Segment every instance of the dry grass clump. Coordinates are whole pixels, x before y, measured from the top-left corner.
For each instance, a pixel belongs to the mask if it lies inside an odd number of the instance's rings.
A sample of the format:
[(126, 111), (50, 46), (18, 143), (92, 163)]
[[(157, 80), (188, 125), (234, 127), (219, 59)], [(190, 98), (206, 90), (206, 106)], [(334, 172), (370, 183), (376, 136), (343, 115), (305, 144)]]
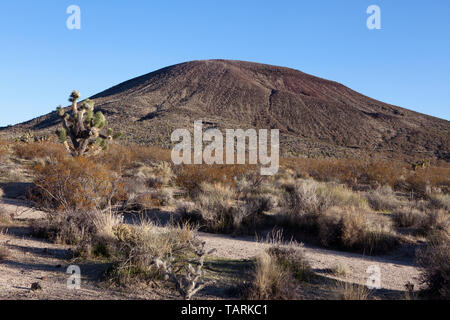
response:
[(40, 162), (36, 163), (33, 167), (35, 188), (31, 198), (41, 207), (63, 211), (77, 210), (89, 210), (93, 208), (104, 208), (119, 201), (124, 200), (126, 197), (119, 179), (115, 174), (103, 166), (88, 158), (78, 157), (80, 158), (66, 158), (58, 161)]
[(2, 244), (0, 246), (0, 261), (6, 260), (9, 256), (10, 254), (8, 249)]
[(196, 237), (196, 230), (189, 225), (169, 226), (165, 228), (159, 228), (150, 221), (142, 221), (140, 225), (132, 227), (121, 225), (117, 228), (115, 233), (117, 241), (115, 252), (116, 260), (115, 264), (109, 275), (110, 279), (121, 285), (126, 285), (136, 280), (152, 280), (162, 278), (161, 270), (155, 264), (157, 260), (169, 263), (173, 269), (177, 269), (185, 265), (194, 253), (196, 245), (198, 241)]
[(10, 142), (9, 142), (5, 140), (0, 139), (0, 161), (2, 161), (9, 155), (10, 151)]
[(159, 203), (162, 206), (167, 206), (172, 204), (173, 202), (173, 193), (169, 190), (165, 189), (161, 189), (156, 191), (153, 193), (154, 200), (155, 198)]
[(217, 233), (239, 233), (252, 231), (264, 222), (264, 213), (272, 208), (272, 204), (270, 196), (264, 195), (247, 195), (241, 199), (237, 199), (237, 195), (235, 191), (232, 187), (218, 183), (214, 184), (204, 183), (199, 187), (199, 191), (194, 199), (194, 206), (186, 206), (183, 204), (178, 207), (177, 211), (183, 221), (199, 225), (200, 229), (205, 231)]
[(437, 234), (450, 234), (450, 216), (447, 210), (441, 209), (433, 209), (425, 206), (421, 209), (411, 206), (406, 206), (395, 210), (392, 216), (393, 220), (398, 227), (403, 228), (410, 228), (416, 235), (425, 236), (429, 236)]
[(171, 185), (172, 181), (174, 180), (174, 176), (172, 168), (168, 162), (161, 162), (150, 165), (148, 165), (141, 163), (136, 163), (134, 167), (130, 169), (124, 171), (124, 175), (131, 178), (136, 179), (145, 184), (146, 187), (153, 188), (160, 188)]
[(62, 159), (68, 157), (67, 152), (62, 144), (54, 143), (46, 141), (41, 142), (23, 143), (17, 143), (13, 145), (14, 154), (19, 158), (28, 160), (47, 159)]
[(371, 207), (377, 211), (393, 211), (401, 205), (401, 201), (396, 197), (391, 187), (387, 185), (379, 188), (375, 190), (371, 191), (367, 194), (367, 198)]
[(88, 211), (81, 210), (75, 211), (55, 211), (48, 213), (45, 219), (35, 221), (32, 226), (34, 235), (39, 237), (48, 239), (56, 243), (75, 245), (92, 242), (95, 238), (104, 237), (104, 238), (113, 236), (113, 231), (116, 226), (122, 222), (122, 216), (116, 214), (109, 210), (99, 210), (93, 209)]
[(337, 264), (331, 268), (331, 274), (336, 275), (334, 276), (346, 277), (349, 273), (350, 272), (348, 266), (344, 264), (340, 263)]
[(422, 211), (416, 208), (409, 206), (404, 206), (399, 208), (394, 211), (392, 216), (393, 220), (398, 227), (405, 228), (413, 227), (419, 225), (421, 221), (425, 218), (425, 213)]
[(171, 165), (167, 162), (164, 161), (159, 163), (154, 167), (153, 168), (153, 179), (156, 180), (157, 184), (163, 186), (170, 186), (175, 177)]
[(216, 184), (212, 185), (208, 183), (203, 183), (199, 188), (200, 190), (195, 199), (195, 207), (187, 207), (183, 205), (176, 210), (179, 213), (182, 220), (190, 223), (199, 225), (200, 229), (207, 231), (228, 233), (233, 231), (236, 227), (234, 214), (237, 210), (234, 206), (234, 193), (231, 187), (220, 184)]
[(285, 185), (284, 206), (280, 216), (282, 225), (293, 232), (306, 234), (313, 237), (326, 247), (363, 252), (367, 254), (375, 254), (387, 252), (399, 245), (398, 237), (391, 231), (389, 223), (382, 219), (373, 219), (374, 215), (367, 206), (367, 202), (357, 195), (352, 195), (352, 192), (341, 187), (322, 185), (312, 180), (303, 180), (294, 185)]
[(394, 250), (400, 243), (399, 238), (391, 231), (389, 225), (382, 222), (380, 226), (371, 222), (369, 214), (364, 212), (359, 211), (352, 207), (343, 208), (333, 207), (324, 214), (317, 218), (318, 237), (322, 245), (326, 247), (336, 248), (353, 251), (362, 252), (369, 255), (377, 254), (381, 254)]
[(309, 263), (306, 259), (302, 250), (291, 245), (276, 245), (267, 249), (267, 253), (271, 256), (282, 269), (286, 271), (291, 273), (294, 278), (299, 281), (310, 281), (314, 275), (314, 273)]
[(214, 184), (216, 183), (229, 186), (234, 186), (237, 180), (238, 180), (254, 171), (256, 167), (249, 165), (186, 165), (178, 167), (176, 174), (175, 184), (185, 190), (193, 199), (199, 193), (201, 184), (204, 183)]
[(137, 164), (134, 168), (125, 170), (123, 179), (124, 189), (127, 196), (127, 200), (124, 206), (128, 211), (139, 211), (149, 209), (155, 207), (170, 205), (173, 201), (172, 191), (166, 187), (172, 184), (174, 177), (171, 166), (166, 162), (160, 162), (153, 165), (146, 165), (141, 163)]
[(317, 189), (318, 196), (324, 200), (322, 201), (328, 203), (329, 207), (334, 206), (346, 207), (351, 206), (358, 209), (363, 210), (369, 210), (367, 199), (362, 196), (358, 193), (354, 192), (342, 185), (336, 184), (327, 184), (321, 183)]
[(257, 257), (252, 283), (244, 294), (245, 299), (254, 300), (284, 300), (295, 299), (296, 296), (295, 291), (295, 281), (291, 273), (284, 267), (278, 263), (276, 257), (267, 252), (263, 252), (260, 256)]
[(298, 215), (302, 216), (311, 214), (316, 215), (322, 214), (328, 209), (334, 206), (346, 207), (351, 206), (363, 210), (367, 210), (368, 208), (367, 200), (359, 194), (348, 189), (341, 185), (320, 183), (313, 180), (300, 180), (293, 184), (287, 184), (282, 186), (284, 190), (283, 197), (282, 206), (288, 210), (293, 219)]
[[(10, 256), (10, 252), (4, 243), (0, 243), (0, 262), (6, 259)], [(4, 233), (4, 231), (2, 230), (0, 230), (0, 239), (1, 241)]]
[(302, 180), (294, 184), (288, 184), (283, 186), (284, 190), (283, 195), (282, 206), (288, 210), (287, 213), (294, 224), (299, 216), (314, 215), (320, 214), (331, 206), (331, 199), (321, 196), (318, 191), (319, 183), (313, 180)]
[(439, 234), (450, 235), (450, 214), (444, 210), (440, 209), (441, 210), (433, 210), (426, 213), (416, 226), (417, 233), (421, 235), (428, 236)]
[(153, 164), (155, 162), (170, 162), (171, 160), (170, 151), (156, 146), (138, 146), (134, 145), (126, 146), (114, 144), (111, 144), (108, 150), (96, 156), (95, 159), (103, 164), (110, 169), (120, 174), (126, 170), (134, 168), (136, 164), (143, 163), (149, 165)]
[[(13, 216), (12, 218), (12, 214), (8, 213), (0, 204), (0, 224), (6, 224), (6, 225), (11, 223)], [(0, 196), (1, 198), (1, 193)], [(1, 188), (0, 190), (1, 192)]]
[(426, 291), (433, 296), (445, 299), (450, 299), (450, 238), (449, 234), (442, 234), (438, 235), (435, 235), (430, 238), (428, 244), (425, 248), (417, 250), (416, 258), (419, 265), (422, 269), (421, 278), (422, 283), (427, 287)]
[(366, 286), (345, 282), (338, 282), (334, 288), (334, 292), (337, 300), (368, 300), (371, 294), (370, 290)]
[(450, 212), (450, 194), (446, 194), (439, 192), (441, 193), (433, 193), (429, 195), (428, 196), (430, 203), (431, 206), (438, 209), (443, 209), (447, 211), (448, 212)]
[(283, 240), (282, 232), (280, 230), (272, 232), (264, 242), (272, 245), (257, 257), (250, 284), (245, 289), (243, 296), (244, 299), (283, 300), (298, 298), (297, 287), (301, 282), (307, 282), (312, 280), (315, 275), (309, 263), (305, 258), (303, 250), (297, 243), (293, 242), (285, 244)]
[(9, 147), (10, 143), (10, 142), (6, 140), (0, 139), (0, 151), (4, 151)]

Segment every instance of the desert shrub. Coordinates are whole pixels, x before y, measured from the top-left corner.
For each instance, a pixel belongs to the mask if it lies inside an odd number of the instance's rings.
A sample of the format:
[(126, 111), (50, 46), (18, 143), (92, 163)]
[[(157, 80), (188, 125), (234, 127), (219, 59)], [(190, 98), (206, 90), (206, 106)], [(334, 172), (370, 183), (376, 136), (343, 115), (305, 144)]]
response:
[(336, 276), (345, 277), (350, 273), (348, 266), (344, 264), (340, 263), (338, 263), (331, 268), (330, 273)]
[(329, 208), (333, 206), (352, 206), (366, 211), (368, 208), (367, 200), (359, 194), (352, 191), (341, 185), (333, 184), (320, 183), (313, 180), (300, 180), (293, 184), (288, 184), (283, 186), (284, 191), (283, 196), (282, 206), (287, 209), (293, 216), (297, 215), (314, 214), (316, 215), (324, 212)]
[(429, 195), (428, 196), (429, 200), (432, 207), (439, 209), (443, 209), (449, 212), (450, 212), (450, 196), (449, 194), (437, 193), (433, 193)]
[(141, 211), (149, 208), (156, 207), (160, 206), (161, 204), (158, 198), (155, 194), (155, 189), (150, 188), (148, 182), (147, 176), (139, 170), (139, 171), (130, 176), (127, 176), (122, 179), (124, 193), (126, 194), (126, 200), (124, 204), (125, 210), (130, 211)]
[(318, 191), (319, 183), (312, 180), (305, 180), (292, 184), (284, 185), (283, 201), (282, 202), (283, 207), (287, 209), (289, 215), (291, 215), (294, 220), (296, 216), (311, 214), (319, 214), (321, 213), (331, 206), (330, 199), (326, 197), (321, 197)]
[(138, 180), (146, 185), (146, 187), (159, 189), (161, 187), (170, 185), (174, 178), (171, 166), (166, 162), (158, 162), (160, 163), (149, 165), (141, 163), (136, 163), (134, 167), (130, 169), (124, 171), (126, 177), (129, 177), (135, 180)]
[(14, 145), (13, 149), (16, 156), (22, 159), (30, 160), (43, 159), (62, 159), (67, 157), (64, 147), (60, 144), (49, 142), (43, 141), (45, 142), (22, 143), (18, 143)]
[(399, 245), (399, 238), (391, 230), (391, 226), (384, 221), (373, 222), (371, 218), (374, 215), (369, 211), (365, 211), (351, 206), (347, 207), (338, 207), (334, 206), (325, 210), (315, 211), (312, 213), (298, 213), (294, 215), (288, 211), (279, 215), (280, 223), (294, 234), (308, 235), (319, 242), (323, 247), (335, 248), (352, 251), (363, 252), (366, 254), (378, 254), (391, 251)]
[(13, 214), (9, 213), (0, 205), (0, 224), (7, 224), (11, 223), (11, 222), (13, 218)]
[(9, 256), (10, 254), (9, 250), (2, 244), (0, 244), (0, 261), (6, 260)]
[(7, 141), (0, 139), (0, 160), (3, 160), (10, 152), (10, 143)]
[(366, 286), (345, 282), (338, 282), (334, 288), (334, 292), (337, 300), (368, 300), (371, 294), (370, 290)]
[(108, 149), (94, 157), (95, 160), (105, 165), (109, 169), (118, 173), (122, 175), (125, 170), (130, 169), (134, 167), (137, 159), (133, 158), (133, 154), (132, 149), (128, 148), (128, 147), (115, 144), (111, 144)]
[(235, 205), (230, 196), (232, 194), (229, 188), (216, 184), (216, 188), (207, 184), (203, 184), (201, 194), (196, 198), (194, 210), (188, 211), (180, 211), (182, 220), (199, 224), (201, 230), (212, 232), (231, 233), (237, 226), (235, 223), (235, 212), (237, 211)]
[(121, 175), (127, 170), (132, 169), (140, 165), (144, 164), (147, 166), (154, 166), (155, 163), (164, 162), (168, 163), (171, 161), (170, 150), (163, 149), (159, 147), (155, 146), (122, 145), (115, 144), (111, 144), (108, 149), (104, 152), (95, 156), (95, 160), (105, 165), (109, 169), (118, 173)]
[(330, 187), (312, 180), (301, 180), (293, 184), (288, 184), (283, 186), (283, 191), (281, 205), (283, 208), (284, 217), (285, 219), (284, 224), (290, 225), (294, 228), (299, 228), (304, 231), (309, 231), (314, 232), (317, 226), (317, 218), (323, 214), (327, 210), (335, 203), (340, 203), (340, 195), (334, 191), (341, 189)]
[(369, 208), (368, 205), (367, 199), (366, 199), (358, 193), (351, 190), (342, 185), (336, 184), (327, 184), (323, 183), (318, 185), (317, 192), (318, 196), (322, 199), (322, 202), (327, 203), (329, 207), (334, 206), (339, 206), (346, 207), (351, 206), (362, 210), (366, 210)]
[(235, 191), (232, 187), (220, 184), (215, 184), (203, 183), (200, 187), (197, 195), (194, 199), (194, 206), (186, 207), (183, 203), (177, 210), (182, 220), (199, 225), (201, 230), (217, 233), (239, 233), (252, 231), (260, 226), (264, 221), (264, 213), (272, 208), (272, 202), (270, 196), (262, 195), (248, 195), (244, 198), (240, 200), (236, 200), (236, 195)]
[(394, 186), (400, 178), (406, 165), (399, 162), (390, 162), (382, 160), (376, 160), (366, 161), (354, 159), (321, 159), (299, 158), (286, 158), (281, 160), (281, 164), (286, 167), (299, 173), (303, 176), (309, 176), (319, 181), (338, 181), (346, 184), (350, 186), (354, 186), (358, 184), (383, 185), (389, 185)]
[(251, 284), (245, 293), (244, 298), (254, 300), (282, 300), (295, 299), (296, 296), (295, 291), (295, 281), (291, 273), (283, 266), (279, 264), (275, 256), (268, 253), (268, 252), (264, 252), (259, 256), (257, 258), (253, 278)]
[(281, 165), (297, 173), (298, 176), (311, 177), (319, 181), (338, 181), (346, 184), (351, 187), (358, 185), (369, 185), (373, 187), (388, 185), (393, 188), (405, 191), (413, 191), (417, 196), (422, 197), (426, 195), (426, 187), (439, 187), (446, 193), (450, 193), (450, 166), (444, 162), (435, 162), (431, 165), (425, 168), (419, 168), (413, 171), (410, 164), (397, 160), (390, 161), (373, 159), (368, 161), (355, 159), (330, 159), (292, 158), (285, 158), (280, 160)]
[(425, 248), (417, 250), (416, 257), (417, 261), (422, 270), (421, 275), (421, 282), (426, 285), (427, 290), (431, 295), (446, 299), (450, 299), (450, 239), (448, 236), (438, 240), (430, 239), (429, 243)]
[(160, 189), (162, 190), (157, 190), (157, 191), (153, 193), (153, 197), (157, 200), (158, 200), (160, 205), (163, 206), (171, 205), (173, 201), (172, 191), (165, 189)]
[(194, 198), (200, 190), (201, 183), (206, 183), (213, 184), (218, 183), (223, 185), (234, 186), (237, 180), (253, 171), (256, 167), (248, 165), (185, 165), (177, 168), (175, 183), (178, 186), (186, 190), (189, 195)]
[(117, 240), (115, 252), (116, 261), (113, 268), (109, 273), (109, 279), (120, 285), (126, 285), (135, 281), (144, 280), (160, 279), (162, 275), (155, 264), (155, 260), (168, 261), (177, 268), (184, 266), (193, 253), (193, 243), (199, 242), (196, 238), (196, 230), (189, 225), (169, 226), (165, 228), (159, 228), (150, 221), (141, 221), (141, 224), (134, 227), (122, 225), (116, 229), (115, 233)]
[(0, 230), (0, 261), (2, 261), (6, 259), (10, 256), (10, 252), (5, 243), (4, 244), (2, 237), (3, 239), (4, 231), (2, 230)]
[(126, 196), (123, 191), (123, 186), (117, 176), (103, 166), (88, 158), (78, 157), (80, 158), (67, 158), (59, 160), (46, 162), (38, 162), (33, 167), (35, 188), (31, 198), (42, 207), (59, 210), (88, 210), (94, 208), (104, 208), (118, 201), (124, 200)]
[(205, 247), (206, 242), (202, 242), (196, 245), (195, 246), (192, 241), (190, 244), (192, 249), (197, 257), (196, 266), (192, 266), (190, 262), (185, 268), (185, 274), (180, 274), (175, 268), (174, 259), (164, 260), (158, 258), (154, 260), (158, 270), (163, 272), (166, 279), (170, 280), (174, 284), (176, 289), (183, 299), (189, 300), (198, 292), (208, 285), (213, 283), (215, 281), (208, 281), (200, 280), (204, 277), (203, 267), (206, 256), (216, 251), (216, 249), (206, 250)]
[(426, 198), (428, 193), (429, 189), (435, 189), (440, 188), (443, 192), (448, 194), (450, 191), (450, 166), (447, 164), (442, 164), (438, 166), (429, 166), (424, 168), (420, 168), (410, 172), (405, 180), (407, 190), (413, 192), (416, 197), (422, 197)]
[[(253, 171), (248, 172), (248, 173), (234, 177), (233, 186), (238, 198), (242, 198), (249, 195), (253, 195), (257, 193), (261, 193), (265, 191), (265, 193), (270, 193), (270, 190), (265, 190), (267, 189), (262, 187), (264, 182), (267, 182), (267, 177), (259, 175), (259, 172)], [(268, 185), (264, 185), (266, 187)]]
[(449, 213), (441, 209), (439, 210), (433, 210), (426, 213), (416, 226), (417, 233), (421, 235), (428, 236), (439, 234), (450, 234), (450, 217)]
[(319, 241), (322, 246), (362, 252), (373, 254), (383, 253), (394, 249), (399, 243), (398, 237), (391, 231), (391, 226), (384, 220), (370, 218), (375, 216), (368, 207), (367, 202), (359, 195), (339, 185), (319, 183), (311, 180), (298, 181), (295, 185), (284, 185), (284, 207), (278, 216), (283, 227), (296, 234), (308, 235)]
[(175, 177), (174, 173), (173, 173), (171, 165), (167, 162), (163, 161), (158, 164), (154, 167), (153, 171), (156, 177), (159, 177), (161, 180), (161, 184), (164, 186), (170, 185), (172, 181)]
[(127, 201), (127, 205), (126, 207), (127, 211), (131, 211), (133, 210), (138, 212), (156, 207), (160, 207), (161, 205), (161, 201), (157, 198), (155, 197), (153, 193), (149, 192), (139, 194), (135, 197), (134, 197), (133, 201)]
[(2, 139), (0, 139), (0, 151), (6, 151), (8, 148), (10, 144), (10, 142)]
[(377, 211), (391, 211), (395, 209), (402, 204), (396, 197), (391, 187), (387, 185), (384, 186), (379, 188), (375, 190), (371, 191), (367, 194), (367, 198), (371, 207)]
[(319, 232), (319, 238), (322, 245), (326, 247), (345, 247), (350, 248), (354, 247), (357, 242), (364, 237), (365, 230), (367, 229), (367, 223), (362, 213), (361, 213), (351, 209), (332, 208), (329, 212), (318, 217), (317, 221)]
[(127, 193), (128, 199), (125, 205), (126, 211), (140, 211), (150, 209), (155, 207), (166, 206), (172, 204), (173, 200), (172, 194), (170, 190), (162, 189), (156, 189), (158, 190), (140, 192), (139, 194), (133, 193)]
[(406, 206), (398, 208), (394, 211), (392, 216), (394, 221), (398, 227), (413, 227), (419, 225), (421, 221), (425, 218), (425, 213), (422, 211), (410, 206)]
[(294, 248), (293, 246), (284, 246), (276, 245), (278, 246), (273, 246), (268, 249), (267, 252), (283, 270), (289, 272), (299, 281), (307, 281), (311, 280), (314, 275), (314, 273), (309, 263), (304, 256), (303, 251), (298, 248)]
[(45, 219), (34, 221), (32, 227), (34, 235), (43, 238), (47, 239), (56, 243), (75, 245), (83, 244), (84, 245), (89, 244), (98, 238), (105, 238), (112, 237), (114, 228), (122, 221), (122, 217), (108, 210), (104, 211), (97, 210), (81, 211), (66, 211), (64, 212), (54, 211), (47, 214)]
[(399, 245), (399, 240), (397, 236), (389, 230), (389, 226), (384, 225), (378, 226), (373, 224), (369, 219), (369, 214), (356, 210), (352, 207), (344, 208), (333, 207), (324, 214), (318, 218), (318, 222), (319, 238), (322, 245), (326, 247), (334, 247), (347, 250), (362, 252), (369, 255), (389, 252), (394, 249)]

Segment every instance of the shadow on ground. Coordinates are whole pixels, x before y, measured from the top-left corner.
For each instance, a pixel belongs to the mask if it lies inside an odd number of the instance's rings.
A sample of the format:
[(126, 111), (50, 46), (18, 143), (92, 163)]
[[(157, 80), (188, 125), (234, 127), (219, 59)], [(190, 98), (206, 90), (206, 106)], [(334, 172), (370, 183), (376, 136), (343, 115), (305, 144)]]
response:
[(28, 190), (29, 190), (33, 187), (33, 183), (25, 182), (8, 182), (4, 183), (0, 183), (0, 187), (3, 191), (4, 195), (3, 196), (4, 198), (21, 199), (25, 199), (26, 195), (28, 194)]

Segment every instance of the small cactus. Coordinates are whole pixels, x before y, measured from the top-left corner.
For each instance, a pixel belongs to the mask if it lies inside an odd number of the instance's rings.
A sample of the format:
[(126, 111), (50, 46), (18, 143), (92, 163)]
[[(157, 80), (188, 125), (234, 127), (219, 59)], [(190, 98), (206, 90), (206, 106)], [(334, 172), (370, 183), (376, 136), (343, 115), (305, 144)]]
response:
[[(72, 116), (68, 113), (59, 105), (57, 109), (57, 113), (62, 120), (63, 128), (58, 129), (56, 133), (61, 143), (63, 143), (72, 156), (80, 156), (97, 153), (108, 148), (108, 141), (114, 140), (120, 138), (121, 133), (114, 133), (112, 129), (108, 128), (108, 124), (105, 117), (101, 111), (97, 111), (94, 115), (94, 102), (88, 99), (84, 100), (78, 106), (78, 100), (81, 96), (79, 92), (75, 90), (70, 95), (69, 100), (72, 104)], [(105, 135), (100, 131), (107, 129)], [(71, 144), (68, 143), (69, 139)]]

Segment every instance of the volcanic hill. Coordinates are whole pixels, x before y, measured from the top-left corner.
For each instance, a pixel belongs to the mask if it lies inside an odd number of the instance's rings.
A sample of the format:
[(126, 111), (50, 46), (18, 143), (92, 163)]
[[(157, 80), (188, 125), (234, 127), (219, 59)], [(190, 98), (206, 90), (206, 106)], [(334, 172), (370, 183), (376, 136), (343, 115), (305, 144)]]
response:
[[(358, 93), (336, 82), (323, 79), (288, 68), (241, 61), (214, 60), (188, 62), (170, 66), (124, 82), (91, 97), (96, 102), (96, 109), (105, 113), (111, 126), (124, 132), (124, 141), (129, 143), (156, 144), (169, 147), (171, 131), (178, 128), (189, 128), (192, 132), (194, 120), (203, 120), (205, 129), (215, 127), (220, 129), (231, 128), (280, 128), (280, 146), (284, 154), (311, 156), (355, 156), (379, 154), (389, 157), (450, 159), (450, 122), (378, 101)], [(28, 130), (34, 131), (36, 135), (51, 135), (60, 123), (55, 111), (24, 123), (0, 129), (0, 137), (19, 136)]]

